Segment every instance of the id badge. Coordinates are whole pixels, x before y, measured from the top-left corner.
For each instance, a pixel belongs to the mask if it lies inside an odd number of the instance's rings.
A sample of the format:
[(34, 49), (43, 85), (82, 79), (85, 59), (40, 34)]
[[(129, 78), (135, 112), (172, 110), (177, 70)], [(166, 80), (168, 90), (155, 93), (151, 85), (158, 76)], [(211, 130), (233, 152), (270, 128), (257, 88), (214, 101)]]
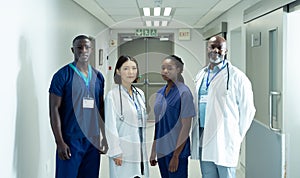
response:
[(200, 103), (207, 103), (207, 97), (208, 99), (207, 95), (202, 95), (200, 98)]
[(94, 99), (89, 97), (84, 97), (83, 100), (83, 108), (94, 108)]

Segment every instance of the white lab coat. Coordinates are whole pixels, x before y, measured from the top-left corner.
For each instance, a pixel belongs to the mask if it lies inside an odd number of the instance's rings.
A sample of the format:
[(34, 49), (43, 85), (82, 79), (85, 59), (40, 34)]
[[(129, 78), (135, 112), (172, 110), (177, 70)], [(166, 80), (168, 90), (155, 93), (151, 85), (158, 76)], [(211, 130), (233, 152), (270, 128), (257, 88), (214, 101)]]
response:
[[(214, 162), (215, 164), (227, 167), (236, 167), (238, 163), (239, 154), (241, 142), (250, 126), (255, 114), (255, 109), (253, 99), (253, 95), (251, 83), (245, 74), (235, 67), (227, 60), (229, 67), (229, 77), (228, 92), (227, 89), (227, 80), (228, 76), (226, 67), (211, 81), (208, 92), (208, 96), (206, 108), (206, 115), (203, 136), (199, 142), (199, 124), (198, 113), (196, 116), (193, 120), (192, 141), (191, 159), (200, 159), (199, 150), (200, 146), (202, 146), (202, 160)], [(198, 112), (198, 91), (204, 76), (207, 71), (207, 66), (197, 74), (195, 81), (196, 88), (195, 93), (195, 103), (196, 111)], [(206, 79), (204, 79), (204, 84), (206, 83)]]
[[(134, 102), (129, 95), (121, 85), (121, 91), (123, 112), (124, 120), (120, 120), (121, 111), (119, 90), (119, 86), (115, 86), (111, 91), (109, 91), (105, 99), (105, 130), (109, 149), (107, 153), (109, 157), (110, 173), (110, 178), (131, 178), (137, 176), (141, 176), (140, 161), (141, 163), (140, 137), (138, 127), (142, 125), (144, 129), (143, 136), (143, 153), (144, 167), (145, 177), (149, 177), (148, 166), (148, 158), (146, 150), (146, 144), (145, 131), (147, 115), (146, 114), (145, 100), (143, 91), (137, 88), (138, 94), (133, 88), (134, 99), (138, 99), (143, 112), (142, 113), (142, 122), (138, 123), (138, 117), (136, 108)], [(122, 159), (123, 161), (121, 166), (116, 166), (113, 160), (113, 158), (118, 156), (122, 154)]]

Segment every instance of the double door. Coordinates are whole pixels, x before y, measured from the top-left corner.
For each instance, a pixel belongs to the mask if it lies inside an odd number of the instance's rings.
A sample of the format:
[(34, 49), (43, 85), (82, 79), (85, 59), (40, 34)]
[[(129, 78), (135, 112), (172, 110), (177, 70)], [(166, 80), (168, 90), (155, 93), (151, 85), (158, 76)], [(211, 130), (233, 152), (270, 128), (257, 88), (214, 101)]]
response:
[(133, 39), (124, 43), (120, 45), (118, 51), (119, 55), (128, 55), (133, 57), (137, 60), (139, 67), (139, 73), (140, 77), (138, 83), (135, 84), (135, 86), (143, 90), (145, 94), (146, 99), (146, 103), (148, 114), (149, 120), (154, 120), (153, 107), (157, 90), (164, 86), (166, 83), (162, 78), (160, 73), (161, 71), (161, 65), (162, 61), (165, 57), (174, 53), (174, 45), (172, 39), (172, 35), (169, 35), (169, 40), (165, 41), (161, 41), (159, 37), (146, 37)]

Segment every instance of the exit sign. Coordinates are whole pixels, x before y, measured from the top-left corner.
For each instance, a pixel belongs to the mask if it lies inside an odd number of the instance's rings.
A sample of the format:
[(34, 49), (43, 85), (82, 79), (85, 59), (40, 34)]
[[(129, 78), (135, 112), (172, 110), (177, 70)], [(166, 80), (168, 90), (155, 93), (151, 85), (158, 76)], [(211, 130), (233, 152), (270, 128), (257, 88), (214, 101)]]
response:
[(137, 36), (144, 37), (153, 37), (158, 36), (157, 33), (157, 29), (136, 29), (135, 35)]
[(179, 29), (178, 35), (178, 39), (181, 40), (190, 40), (190, 29)]

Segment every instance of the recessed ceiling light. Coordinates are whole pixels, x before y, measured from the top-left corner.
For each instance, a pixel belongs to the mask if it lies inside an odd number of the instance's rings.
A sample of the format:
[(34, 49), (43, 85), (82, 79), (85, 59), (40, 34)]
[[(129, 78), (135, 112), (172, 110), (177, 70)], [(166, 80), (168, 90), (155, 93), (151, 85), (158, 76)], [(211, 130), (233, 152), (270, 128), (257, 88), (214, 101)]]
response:
[(154, 16), (160, 16), (161, 8), (159, 7), (154, 7)]
[(166, 7), (164, 10), (164, 16), (170, 16), (172, 8), (170, 7)]
[(168, 25), (168, 21), (162, 21), (161, 26), (167, 26)]
[(146, 8), (148, 7), (144, 8), (143, 9), (144, 16), (150, 16), (150, 8)]
[(161, 21), (154, 21), (154, 26), (157, 26), (155, 27), (159, 26), (159, 22)]
[(146, 21), (146, 26), (152, 26), (152, 22), (150, 21)]

